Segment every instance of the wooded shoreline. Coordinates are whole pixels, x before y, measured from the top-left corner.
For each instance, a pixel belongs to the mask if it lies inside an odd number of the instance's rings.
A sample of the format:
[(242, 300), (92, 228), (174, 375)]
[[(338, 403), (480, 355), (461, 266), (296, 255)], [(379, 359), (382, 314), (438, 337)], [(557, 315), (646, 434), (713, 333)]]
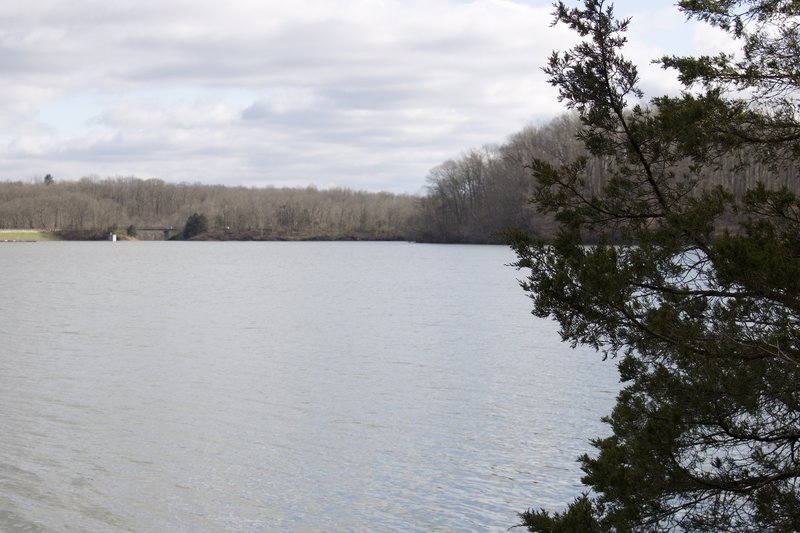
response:
[[(87, 177), (77, 181), (61, 181), (48, 174), (44, 180), (0, 182), (0, 229), (48, 231), (62, 240), (103, 240), (112, 232), (121, 239), (162, 240), (164, 236), (158, 228), (173, 227), (170, 238), (180, 239), (188, 218), (194, 214), (206, 218), (207, 229), (189, 237), (195, 240), (400, 240), (421, 242), (495, 244), (504, 242), (507, 229), (512, 227), (538, 238), (551, 241), (559, 228), (553, 216), (540, 213), (531, 202), (537, 188), (530, 164), (537, 159), (562, 165), (587, 157), (582, 186), (586, 198), (599, 194), (615, 173), (611, 159), (587, 155), (576, 135), (582, 127), (577, 117), (567, 114), (541, 126), (530, 126), (510, 136), (505, 143), (472, 149), (433, 168), (427, 176), (424, 194), (415, 195), (357, 191), (341, 188), (328, 189), (226, 186), (183, 183), (175, 184), (156, 179)], [(798, 169), (791, 164), (777, 171), (751, 159), (746, 151), (736, 151), (717, 164), (704, 169), (697, 192), (722, 186), (737, 198), (760, 181), (772, 189), (797, 187)], [(688, 161), (673, 168), (676, 174), (689, 172)]]

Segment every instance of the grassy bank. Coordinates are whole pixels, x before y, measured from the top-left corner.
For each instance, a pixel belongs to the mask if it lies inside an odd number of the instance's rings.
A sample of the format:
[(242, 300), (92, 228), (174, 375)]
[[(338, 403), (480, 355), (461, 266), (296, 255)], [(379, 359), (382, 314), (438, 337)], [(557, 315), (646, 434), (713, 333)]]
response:
[(58, 236), (54, 233), (49, 231), (33, 230), (16, 230), (0, 230), (0, 242), (29, 241), (46, 241), (59, 240)]

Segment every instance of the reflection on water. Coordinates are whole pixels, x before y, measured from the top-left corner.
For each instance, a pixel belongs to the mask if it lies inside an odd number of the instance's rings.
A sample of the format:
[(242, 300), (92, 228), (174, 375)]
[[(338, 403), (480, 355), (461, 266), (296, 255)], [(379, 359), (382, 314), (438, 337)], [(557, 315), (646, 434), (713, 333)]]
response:
[(4, 531), (505, 531), (528, 506), (558, 507), (580, 492), (577, 455), (589, 450), (588, 438), (607, 432), (598, 419), (609, 411), (617, 388), (614, 367), (591, 353), (573, 353), (560, 343), (553, 324), (535, 319), (508, 263), (514, 258), (502, 247), (437, 246), (396, 243), (55, 243), (0, 245), (5, 304), (0, 311), (0, 527)]

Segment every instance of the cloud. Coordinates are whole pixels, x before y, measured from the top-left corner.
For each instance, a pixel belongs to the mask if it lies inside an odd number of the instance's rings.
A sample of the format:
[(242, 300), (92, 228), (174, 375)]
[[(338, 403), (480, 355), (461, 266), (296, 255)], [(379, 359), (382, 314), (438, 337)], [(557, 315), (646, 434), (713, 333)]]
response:
[[(137, 175), (177, 181), (255, 185), (349, 186), (362, 189), (419, 192), (430, 168), (466, 149), (486, 143), (499, 142), (528, 123), (557, 115), (562, 109), (540, 69), (552, 49), (564, 49), (575, 40), (565, 27), (550, 28), (551, 3), (502, 0), (343, 0), (339, 2), (254, 0), (145, 0), (112, 2), (91, 0), (8, 0), (0, 5), (0, 66), (6, 75), (0, 94), (0, 137), (7, 145), (0, 153), (0, 179), (15, 179), (51, 173), (60, 179), (75, 179), (85, 175)], [(663, 52), (655, 46), (632, 42), (634, 55), (651, 59)], [(656, 90), (674, 83), (662, 73), (647, 81)]]

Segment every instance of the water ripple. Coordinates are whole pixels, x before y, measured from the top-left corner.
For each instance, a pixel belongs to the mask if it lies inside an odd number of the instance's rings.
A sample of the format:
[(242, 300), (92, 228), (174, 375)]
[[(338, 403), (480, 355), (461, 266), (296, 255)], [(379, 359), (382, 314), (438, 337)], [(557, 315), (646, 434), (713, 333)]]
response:
[(34, 247), (5, 249), (0, 257), (7, 288), (0, 316), (0, 425), (0, 531), (506, 531), (528, 507), (557, 508), (580, 492), (577, 456), (589, 450), (589, 439), (607, 431), (598, 420), (610, 409), (616, 389), (614, 367), (590, 353), (572, 353), (560, 343), (552, 324), (531, 318), (505, 248), (428, 246), (384, 243), (42, 243)]

